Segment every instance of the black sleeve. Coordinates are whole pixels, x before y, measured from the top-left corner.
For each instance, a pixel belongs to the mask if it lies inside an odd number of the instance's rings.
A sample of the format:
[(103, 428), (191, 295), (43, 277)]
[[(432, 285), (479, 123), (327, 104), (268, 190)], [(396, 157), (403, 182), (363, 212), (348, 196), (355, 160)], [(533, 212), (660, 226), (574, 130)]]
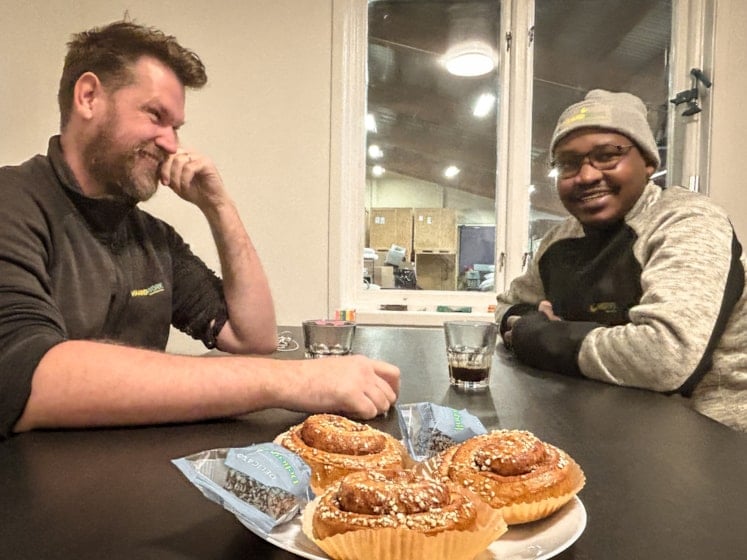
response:
[(550, 320), (543, 312), (534, 311), (525, 315), (514, 324), (512, 330), (512, 344), (514, 352), (521, 362), (535, 368), (575, 376), (581, 375), (577, 359), (581, 344), (586, 335), (592, 330), (603, 325), (592, 322)]
[(215, 348), (216, 338), (228, 319), (227, 308), (224, 297), (222, 280), (198, 257), (191, 251), (189, 247), (176, 232), (172, 230), (171, 248), (173, 267), (173, 299), (172, 322), (175, 327), (196, 339), (201, 340), (207, 348)]
[(0, 338), (0, 440), (11, 435), (13, 427), (23, 412), (30, 394), (32, 377), (39, 362), (50, 348), (65, 340), (67, 336), (63, 318), (51, 295), (51, 288), (47, 267), (51, 242), (45, 224), (45, 214), (23, 190), (14, 188), (14, 180), (18, 180), (12, 171), (5, 169), (0, 174), (0, 190), (3, 200), (0, 210)]
[(537, 305), (528, 303), (520, 303), (512, 306), (504, 313), (500, 323), (500, 335), (502, 336), (508, 329), (507, 322), (508, 316), (523, 316), (533, 311), (537, 311)]

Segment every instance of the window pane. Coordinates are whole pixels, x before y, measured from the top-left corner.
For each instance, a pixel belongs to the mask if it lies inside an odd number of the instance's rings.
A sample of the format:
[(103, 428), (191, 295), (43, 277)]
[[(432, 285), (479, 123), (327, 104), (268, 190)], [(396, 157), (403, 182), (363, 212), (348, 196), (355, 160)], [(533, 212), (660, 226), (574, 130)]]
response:
[[(364, 259), (364, 279), (385, 288), (492, 291), (491, 275), (495, 257), (495, 196), (498, 80), (496, 39), (499, 27), (499, 4), (496, 0), (468, 2), (374, 0), (368, 3), (367, 125), (366, 244), (379, 259)], [(477, 67), (447, 68), (446, 62), (460, 54), (473, 54), (466, 60), (479, 63)]]
[[(550, 226), (567, 215), (558, 199), (553, 179), (548, 176), (550, 155), (548, 149), (554, 127), (562, 110), (583, 98), (589, 90), (599, 88), (615, 91), (627, 91), (641, 97), (648, 109), (649, 121), (658, 144), (662, 162), (659, 172), (665, 171), (667, 164), (667, 114), (670, 104), (668, 100), (668, 59), (671, 31), (671, 0), (563, 0), (537, 0), (535, 7), (534, 77), (533, 84), (532, 181), (530, 200), (529, 248), (532, 253)], [(667, 181), (664, 172), (655, 180), (663, 184)]]

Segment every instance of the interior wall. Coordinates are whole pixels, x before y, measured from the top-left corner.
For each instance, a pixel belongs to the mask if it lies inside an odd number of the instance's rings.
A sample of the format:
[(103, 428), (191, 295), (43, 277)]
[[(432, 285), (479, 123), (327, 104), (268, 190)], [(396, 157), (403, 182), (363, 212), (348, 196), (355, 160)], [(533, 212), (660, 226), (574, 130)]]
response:
[(744, 24), (747, 20), (747, 3), (742, 0), (718, 0), (716, 18), (715, 60), (712, 79), (713, 85), (711, 89), (713, 113), (712, 120), (711, 154), (709, 188), (711, 198), (727, 210), (743, 247), (747, 248), (747, 202), (745, 173), (741, 166), (744, 160), (745, 132), (747, 125), (747, 114), (744, 109), (744, 93), (747, 89), (747, 36), (744, 32)]
[[(222, 0), (210, 4), (200, 0), (127, 0), (0, 0), (0, 149), (0, 165), (20, 163), (36, 153), (46, 153), (47, 139), (58, 131), (57, 84), (70, 34), (121, 18), (126, 10), (136, 22), (159, 27), (199, 54), (206, 65), (209, 79), (205, 89), (187, 94), (186, 123), (180, 133), (183, 145), (213, 157), (266, 267), (275, 300), (278, 324), (300, 324), (301, 319), (326, 315), (328, 242), (332, 0)], [(173, 224), (192, 247), (213, 268), (220, 269), (207, 223), (197, 209), (163, 188), (144, 208)], [(204, 352), (202, 344), (176, 332), (169, 342), (169, 350), (186, 353)]]
[(391, 178), (386, 178), (370, 181), (371, 194), (370, 198), (372, 207), (442, 207), (444, 200), (444, 187), (427, 182), (409, 178), (395, 176)]
[(434, 208), (445, 207), (458, 209), (464, 218), (460, 223), (469, 223), (476, 224), (495, 223), (495, 200), (479, 196), (461, 190), (411, 178), (395, 176), (394, 177), (371, 180), (367, 181), (367, 199), (371, 207), (377, 208), (388, 207)]

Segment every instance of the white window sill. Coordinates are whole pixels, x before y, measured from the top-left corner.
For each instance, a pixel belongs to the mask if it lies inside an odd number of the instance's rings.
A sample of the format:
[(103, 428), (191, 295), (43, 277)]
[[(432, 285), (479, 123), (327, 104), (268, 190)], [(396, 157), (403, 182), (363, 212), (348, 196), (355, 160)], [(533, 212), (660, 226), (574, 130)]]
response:
[(495, 321), (493, 313), (483, 312), (459, 312), (455, 313), (449, 312), (415, 311), (410, 311), (358, 310), (356, 313), (356, 322), (361, 325), (388, 325), (411, 326), (442, 326), (445, 321), (460, 320), (487, 321)]
[[(445, 320), (458, 320), (494, 321), (494, 315), (490, 308), (496, 304), (496, 294), (488, 292), (447, 292), (412, 290), (360, 290), (351, 300), (347, 307), (356, 309), (356, 320), (359, 324), (415, 326), (442, 326)], [(440, 306), (450, 306), (455, 308), (470, 307), (472, 312), (437, 311)], [(406, 310), (382, 309), (382, 305), (406, 307)]]

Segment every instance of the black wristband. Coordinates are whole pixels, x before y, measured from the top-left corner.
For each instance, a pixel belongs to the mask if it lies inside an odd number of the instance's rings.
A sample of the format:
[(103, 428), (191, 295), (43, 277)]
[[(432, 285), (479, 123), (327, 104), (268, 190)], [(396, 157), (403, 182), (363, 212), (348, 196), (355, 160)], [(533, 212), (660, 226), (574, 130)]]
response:
[(513, 349), (519, 360), (528, 365), (539, 369), (561, 373), (567, 375), (578, 376), (582, 375), (578, 363), (578, 354), (584, 338), (591, 330), (603, 326), (596, 323), (574, 321), (550, 320), (543, 312), (535, 311), (525, 315), (514, 323), (511, 336)]

